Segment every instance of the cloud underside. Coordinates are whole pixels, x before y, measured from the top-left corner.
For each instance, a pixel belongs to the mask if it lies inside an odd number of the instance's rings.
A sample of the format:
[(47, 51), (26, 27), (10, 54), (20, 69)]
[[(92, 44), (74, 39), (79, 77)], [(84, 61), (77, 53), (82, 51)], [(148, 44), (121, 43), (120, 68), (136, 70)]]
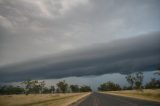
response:
[(20, 81), (28, 79), (39, 79), (60, 78), (72, 76), (79, 76), (96, 75), (100, 75), (108, 73), (121, 73), (125, 74), (134, 72), (139, 71), (144, 71), (155, 70), (160, 63), (160, 48), (159, 43), (160, 37), (160, 33), (153, 34), (125, 39), (117, 40), (110, 43), (104, 44), (92, 47), (92, 46), (80, 49), (81, 50), (76, 51), (72, 50), (65, 53), (58, 54), (55, 56), (51, 56), (36, 60), (32, 61), (25, 62), (20, 64), (9, 66), (4, 67), (0, 68), (0, 80), (3, 81)]
[(52, 54), (58, 53), (67, 50), (81, 48), (99, 43), (106, 43), (116, 39), (133, 37), (133, 36), (155, 32), (160, 31), (160, 11), (160, 0), (99, 0), (101, 1), (93, 0), (0, 0), (0, 62), (0, 66), (6, 65), (33, 59)]
[(137, 71), (143, 71), (154, 70), (160, 63), (160, 48), (159, 44), (160, 36), (160, 15), (160, 0), (99, 0), (101, 1), (95, 0), (0, 0), (0, 81), (20, 81), (28, 79), (41, 79), (58, 78), (74, 76), (100, 75), (110, 73), (121, 73), (125, 74)]

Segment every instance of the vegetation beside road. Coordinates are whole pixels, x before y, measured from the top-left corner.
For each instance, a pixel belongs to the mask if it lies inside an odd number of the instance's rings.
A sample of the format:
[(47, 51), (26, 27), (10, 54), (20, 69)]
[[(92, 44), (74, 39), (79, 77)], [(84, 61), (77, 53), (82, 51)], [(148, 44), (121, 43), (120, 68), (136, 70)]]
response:
[(90, 87), (90, 86), (85, 85), (81, 86), (77, 85), (70, 85), (66, 82), (64, 81), (66, 80), (60, 81), (55, 85), (57, 86), (51, 85), (50, 87), (44, 86), (46, 85), (45, 81), (32, 80), (28, 80), (21, 83), (25, 86), (24, 87), (20, 86), (16, 86), (8, 85), (10, 86), (3, 85), (5, 86), (0, 86), (0, 94), (3, 95), (19, 94), (27, 94), (25, 95), (32, 94), (47, 94), (62, 93), (75, 93), (86, 92), (90, 92), (93, 90)]
[[(133, 73), (129, 74), (125, 77), (127, 82), (128, 82), (129, 86), (125, 86), (121, 87), (120, 85), (110, 81), (100, 84), (99, 88), (98, 86), (98, 91), (112, 91), (127, 90), (138, 90), (142, 92), (144, 88), (145, 89), (160, 89), (160, 80), (158, 79), (152, 78), (148, 83), (144, 84), (143, 83), (143, 79), (144, 77), (142, 72), (135, 72), (137, 73)], [(159, 73), (158, 74), (159, 75), (160, 75), (159, 72), (160, 72), (160, 71), (157, 71), (155, 74)]]
[(144, 89), (143, 91), (135, 90), (129, 90), (115, 91), (111, 91), (101, 92), (101, 93), (114, 95), (121, 96), (129, 97), (134, 98), (146, 100), (160, 102), (160, 89)]
[(66, 106), (71, 104), (86, 96), (90, 94), (91, 93), (68, 93), (64, 94), (60, 93), (58, 94), (31, 94), (27, 96), (23, 94), (19, 95), (1, 95), (0, 98), (0, 106), (28, 106), (26, 105), (35, 106), (51, 106), (49, 105), (58, 106)]
[[(110, 81), (100, 84), (99, 88), (98, 86), (98, 91), (100, 91), (102, 93), (115, 95), (120, 96), (132, 97), (133, 98), (141, 99), (153, 101), (160, 102), (160, 80), (158, 79), (152, 78), (148, 83), (144, 84), (143, 83), (143, 79), (144, 77), (142, 72), (135, 72), (137, 73), (132, 73), (127, 75), (126, 78), (127, 83), (128, 81), (129, 86), (120, 87), (120, 85)], [(154, 74), (159, 76), (160, 75), (160, 71), (158, 68), (158, 71)]]
[(61, 81), (59, 81), (56, 85), (46, 86), (46, 85), (45, 81), (32, 80), (28, 80), (23, 82), (22, 83), (23, 86), (16, 86), (8, 85), (10, 86), (3, 85), (5, 86), (0, 86), (0, 106), (39, 106), (48, 106), (52, 105), (53, 106), (67, 106), (75, 102), (76, 102), (86, 96), (89, 95), (92, 90), (91, 90), (90, 86), (85, 85), (81, 86), (77, 85), (69, 85), (65, 80)]

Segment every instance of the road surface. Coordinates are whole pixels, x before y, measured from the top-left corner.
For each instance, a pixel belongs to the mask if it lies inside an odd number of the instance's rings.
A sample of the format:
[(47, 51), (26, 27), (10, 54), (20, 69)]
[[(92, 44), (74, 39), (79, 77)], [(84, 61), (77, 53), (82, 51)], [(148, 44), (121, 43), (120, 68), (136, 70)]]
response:
[(87, 99), (85, 99), (77, 105), (80, 106), (160, 106), (160, 103), (155, 102), (151, 102), (143, 100), (128, 98), (127, 97), (115, 96), (107, 94), (97, 93), (93, 93), (89, 96), (85, 98)]

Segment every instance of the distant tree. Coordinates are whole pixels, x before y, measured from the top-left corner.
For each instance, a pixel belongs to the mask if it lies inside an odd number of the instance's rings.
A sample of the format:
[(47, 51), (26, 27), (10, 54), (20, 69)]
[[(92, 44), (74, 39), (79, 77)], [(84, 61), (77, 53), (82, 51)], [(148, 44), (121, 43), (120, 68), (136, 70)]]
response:
[(24, 93), (24, 89), (19, 86), (15, 86), (17, 87), (10, 85), (9, 86), (3, 85), (5, 86), (0, 86), (0, 94), (8, 94), (6, 95), (13, 94), (23, 94)]
[(58, 88), (57, 89), (59, 93), (61, 90), (62, 93), (66, 93), (68, 88), (68, 84), (64, 81), (66, 80), (64, 80), (57, 83), (57, 85)]
[(127, 81), (130, 85), (133, 90), (134, 85), (136, 89), (142, 89), (142, 85), (143, 79), (144, 77), (142, 72), (135, 72), (137, 73), (133, 73), (126, 76), (126, 79)]
[(72, 92), (79, 92), (80, 89), (78, 85), (70, 85), (70, 88)]
[(136, 89), (137, 88), (138, 89), (142, 89), (142, 85), (143, 79), (144, 77), (142, 72), (136, 72), (135, 75), (134, 80)]
[(146, 89), (155, 89), (160, 88), (160, 80), (156, 80), (155, 78), (152, 78), (150, 82), (148, 82), (145, 86)]
[(39, 93), (40, 89), (40, 86), (38, 80), (32, 80), (31, 83), (31, 87), (29, 91), (31, 92), (29, 93), (34, 93), (35, 94)]
[(126, 90), (132, 90), (131, 86), (125, 86), (121, 89)]
[(6, 86), (0, 87), (0, 93), (2, 93), (7, 94), (5, 93), (10, 94), (14, 94), (25, 93), (27, 95), (31, 93), (37, 94), (38, 93), (43, 93), (43, 89), (45, 88), (45, 82), (43, 81), (39, 82), (38, 80), (26, 80), (28, 81), (24, 81), (20, 84), (22, 84), (26, 87), (23, 88), (19, 86), (15, 87), (10, 85), (11, 86)]
[(38, 80), (28, 80), (21, 83), (25, 85), (25, 92), (27, 96), (29, 93), (36, 93), (34, 94), (39, 93), (43, 93), (43, 90), (45, 86), (45, 82), (43, 81), (39, 82)]
[(91, 92), (93, 90), (89, 87), (91, 86), (84, 85), (80, 87), (80, 92)]
[(39, 81), (40, 93), (43, 93), (45, 85), (45, 81), (41, 81), (40, 83)]
[(26, 80), (28, 81), (24, 81), (21, 83), (25, 85), (25, 93), (27, 96), (30, 92), (32, 87), (32, 81), (30, 80)]
[(50, 89), (46, 87), (43, 88), (43, 93), (46, 94), (48, 94), (52, 92), (52, 89)]
[(127, 81), (130, 85), (131, 87), (131, 89), (133, 89), (134, 83), (134, 75), (132, 74), (130, 74), (125, 77)]
[(52, 95), (55, 91), (55, 88), (52, 84), (51, 89), (51, 90)]
[(57, 87), (56, 89), (56, 93), (60, 93), (61, 92), (60, 88)]
[(102, 84), (98, 87), (99, 92), (100, 91), (112, 91), (121, 90), (121, 87), (117, 84), (114, 83), (110, 81), (107, 82)]

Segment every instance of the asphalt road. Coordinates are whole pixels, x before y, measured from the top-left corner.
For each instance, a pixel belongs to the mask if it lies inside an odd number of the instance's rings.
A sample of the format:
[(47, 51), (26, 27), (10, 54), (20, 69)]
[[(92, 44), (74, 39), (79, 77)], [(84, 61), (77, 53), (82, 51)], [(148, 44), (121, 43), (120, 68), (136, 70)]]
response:
[(95, 93), (93, 93), (85, 99), (81, 102), (80, 102), (78, 106), (160, 106), (160, 103), (155, 102), (151, 102), (137, 99), (127, 98), (128, 97), (115, 96), (107, 94)]

